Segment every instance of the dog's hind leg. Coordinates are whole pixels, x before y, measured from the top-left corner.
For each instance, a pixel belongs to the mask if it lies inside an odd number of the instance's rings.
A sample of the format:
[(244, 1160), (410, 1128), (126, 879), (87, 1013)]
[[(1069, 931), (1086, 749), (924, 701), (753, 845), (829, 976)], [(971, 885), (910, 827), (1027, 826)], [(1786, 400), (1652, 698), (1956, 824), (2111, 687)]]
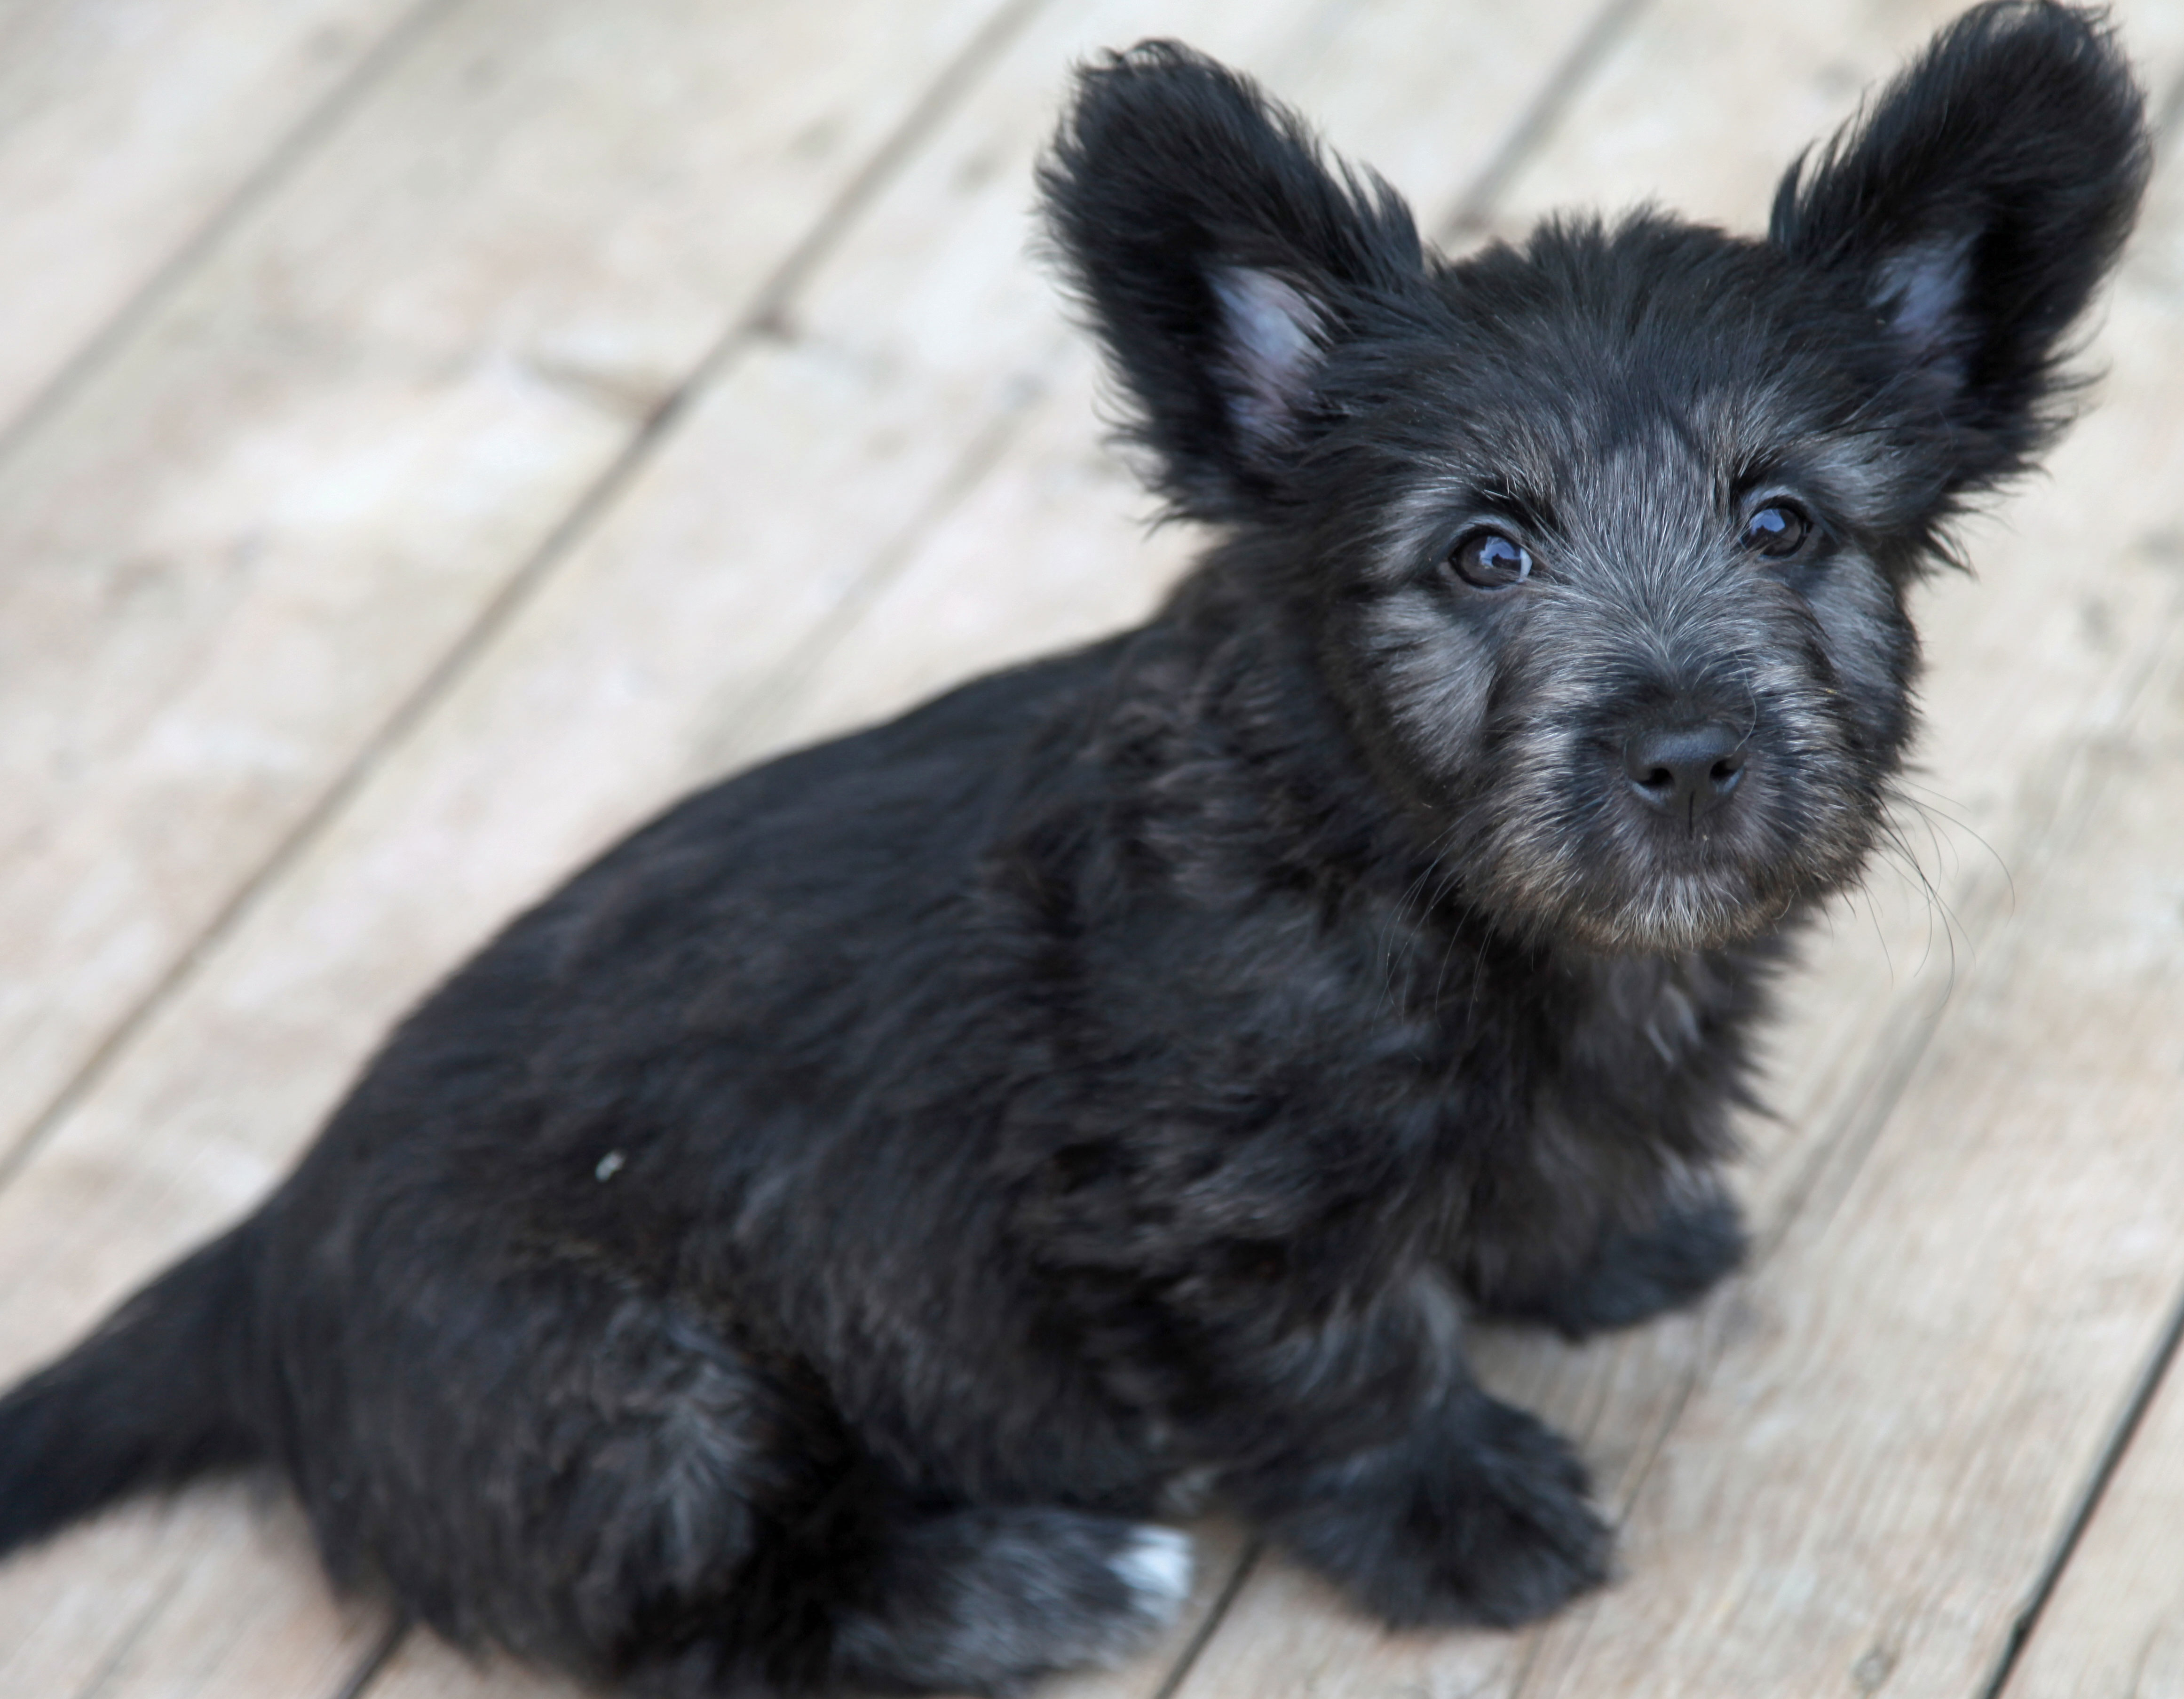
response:
[(653, 1618), (649, 1638), (633, 1644), (610, 1672), (638, 1691), (679, 1698), (853, 1691), (1008, 1694), (1051, 1672), (1117, 1663), (1139, 1651), (1176, 1618), (1190, 1593), (1194, 1561), (1186, 1535), (1111, 1515), (1055, 1507), (939, 1507), (915, 1502), (861, 1468), (795, 1517), (770, 1528), (731, 1587)]
[(376, 1259), (375, 1283), (347, 1283), (340, 1302), (315, 1304), (308, 1272), (281, 1308), (281, 1456), (302, 1493), (336, 1574), (387, 1587), (410, 1613), (461, 1642), (485, 1641), (647, 1692), (746, 1695), (861, 1689), (1000, 1692), (1050, 1670), (1120, 1658), (1175, 1617), (1190, 1588), (1190, 1548), (1181, 1535), (1119, 1518), (1056, 1507), (967, 1507), (913, 1492), (858, 1445), (816, 1376), (793, 1358), (737, 1342), (733, 1325), (566, 1262), (499, 1266), (472, 1243), (458, 1280), (445, 1265), (453, 1234)]

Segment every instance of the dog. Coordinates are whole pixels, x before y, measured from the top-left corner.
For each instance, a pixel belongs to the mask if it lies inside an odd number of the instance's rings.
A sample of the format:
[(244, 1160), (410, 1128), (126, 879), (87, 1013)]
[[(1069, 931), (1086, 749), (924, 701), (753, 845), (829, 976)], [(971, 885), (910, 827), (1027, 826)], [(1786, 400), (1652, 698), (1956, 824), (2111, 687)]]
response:
[(122, 1494), (230, 1466), (270, 1464), (303, 1501), (329, 1571), (445, 1633), (651, 1691), (1008, 1691), (1046, 1671), (1123, 1657), (1177, 1614), (1191, 1583), (1188, 1540), (1157, 1520), (1208, 1493), (1388, 1624), (1520, 1624), (1603, 1581), (1610, 1541), (1568, 1444), (1477, 1384), (1463, 1355), (1468, 1316), (1528, 1319), (1577, 1338), (1694, 1301), (1739, 1264), (1743, 1232), (1717, 1171), (1752, 1088), (1749, 1039), (1801, 923), (1854, 882), (1881, 834), (1914, 719), (1910, 587), (1949, 556), (1951, 519), (2028, 466), (2066, 417), (2068, 338), (2129, 231), (2150, 159), (2141, 97), (2098, 18), (2044, 0), (2001, 0), (1958, 19), (1843, 133), (1788, 170), (1762, 240), (1641, 213), (1559, 221), (1451, 263), (1424, 251), (1404, 203), (1241, 77), (1175, 43), (1151, 42), (1088, 65), (1039, 175), (1052, 246), (1109, 359), (1156, 490), (1220, 538), (1149, 624), (1085, 649), (972, 682), (889, 724), (780, 759), (682, 801), (516, 921), (398, 1026), (299, 1167), (258, 1212), (152, 1283), (81, 1345), (0, 1401), (0, 1550), (39, 1537)]

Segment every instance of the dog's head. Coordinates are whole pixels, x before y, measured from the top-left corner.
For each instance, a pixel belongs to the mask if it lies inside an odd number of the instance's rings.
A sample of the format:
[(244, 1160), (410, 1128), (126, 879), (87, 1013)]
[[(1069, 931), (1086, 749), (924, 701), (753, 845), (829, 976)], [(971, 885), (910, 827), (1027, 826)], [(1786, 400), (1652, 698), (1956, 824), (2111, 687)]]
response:
[(1231, 528), (1221, 570), (1256, 575), (1245, 593), (1304, 640), (1377, 774), (1423, 824), (1468, 900), (1507, 927), (1613, 949), (1678, 949), (1747, 937), (1854, 877), (1875, 836), (1909, 728), (1915, 644), (1903, 599), (1965, 499), (2022, 470), (2058, 426), (2061, 341), (2116, 255), (2142, 192), (2149, 156), (2138, 92), (2100, 25), (2062, 6), (2005, 0), (1962, 17), (1852, 126), (1785, 179), (1763, 242), (1641, 213), (1612, 225), (1574, 220), (1449, 265), (1423, 252), (1407, 209), (1384, 183), (1327, 161), (1301, 124), (1236, 75), (1173, 44), (1150, 43), (1089, 68), (1042, 176), (1052, 231), (1126, 392), (1158, 487), (1177, 511)]

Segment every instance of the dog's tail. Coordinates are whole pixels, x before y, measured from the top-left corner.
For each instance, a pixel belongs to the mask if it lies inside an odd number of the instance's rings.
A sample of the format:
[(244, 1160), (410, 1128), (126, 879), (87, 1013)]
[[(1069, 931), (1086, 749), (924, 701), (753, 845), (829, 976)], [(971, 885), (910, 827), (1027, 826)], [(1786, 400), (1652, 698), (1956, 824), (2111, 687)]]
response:
[(129, 1300), (77, 1347), (0, 1398), (0, 1553), (47, 1534), (118, 1497), (138, 1489), (175, 1485), (207, 1470), (252, 1461), (265, 1449), (242, 1407), (255, 1277), (257, 1223), (255, 1217), (176, 1265)]

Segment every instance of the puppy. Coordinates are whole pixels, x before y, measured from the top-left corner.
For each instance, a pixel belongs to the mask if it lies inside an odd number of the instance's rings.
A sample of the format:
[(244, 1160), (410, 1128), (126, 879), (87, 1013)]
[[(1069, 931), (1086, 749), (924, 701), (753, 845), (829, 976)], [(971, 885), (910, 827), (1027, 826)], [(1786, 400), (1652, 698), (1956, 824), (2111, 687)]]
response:
[(0, 1406), (0, 1549), (34, 1538), (130, 1490), (264, 1461), (293, 1484), (337, 1580), (377, 1588), (444, 1633), (667, 1692), (1009, 1688), (1046, 1669), (1121, 1656), (1176, 1613), (1190, 1580), (1187, 1544), (1150, 1522), (1196, 1482), (1390, 1624), (1524, 1622), (1602, 1579), (1609, 1542), (1568, 1446), (1475, 1384), (1462, 1352), (1466, 1312), (1532, 1318), (1576, 1337), (1692, 1301), (1738, 1262), (1741, 1229), (1715, 1179), (1768, 980), (1800, 922), (1859, 873), (1910, 733), (1916, 646), (1903, 602), (1966, 500), (2020, 472), (2059, 423), (2059, 352), (2131, 224), (2149, 158), (2139, 96), (2100, 24), (2063, 6), (2007, 0), (1964, 16), (1845, 133), (1788, 173), (1763, 241), (1645, 214), (1558, 223), (1451, 265), (1424, 252), (1405, 205), (1236, 75), (1177, 45), (1150, 42), (1089, 67), (1040, 176), (1054, 243), (1109, 354), (1161, 494), (1223, 536), (1151, 623), (1084, 650), (973, 682), (890, 724), (776, 761), (682, 802), (516, 922), (398, 1028), (299, 1168), (256, 1214), (168, 1273)]

